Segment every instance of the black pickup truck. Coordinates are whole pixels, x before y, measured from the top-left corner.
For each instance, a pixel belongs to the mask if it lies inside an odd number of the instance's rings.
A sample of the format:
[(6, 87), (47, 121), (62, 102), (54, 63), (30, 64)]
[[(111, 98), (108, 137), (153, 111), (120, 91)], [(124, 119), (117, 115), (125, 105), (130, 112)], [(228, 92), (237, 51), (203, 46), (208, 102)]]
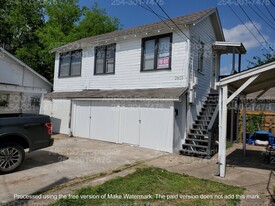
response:
[(28, 149), (28, 152), (30, 152), (47, 147), (52, 146), (54, 141), (51, 137), (52, 133), (52, 126), (51, 122), (50, 117), (46, 115), (42, 115), (26, 114), (16, 113), (18, 114), (0, 114), (0, 173), (8, 173), (12, 172), (18, 168), (22, 163), (24, 159), (25, 155), (25, 149)]

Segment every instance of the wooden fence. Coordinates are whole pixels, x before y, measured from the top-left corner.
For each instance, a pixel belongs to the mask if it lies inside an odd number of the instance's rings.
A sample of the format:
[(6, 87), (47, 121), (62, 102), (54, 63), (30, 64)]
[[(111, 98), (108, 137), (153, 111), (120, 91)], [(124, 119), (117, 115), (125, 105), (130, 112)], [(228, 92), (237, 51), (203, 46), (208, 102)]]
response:
[[(253, 114), (258, 115), (263, 113), (265, 118), (264, 123), (265, 121), (265, 123), (262, 128), (259, 129), (269, 132), (271, 132), (274, 136), (275, 134), (275, 112), (273, 111), (258, 111), (248, 110), (246, 114), (251, 114), (251, 115)], [(241, 118), (241, 115), (240, 116)]]

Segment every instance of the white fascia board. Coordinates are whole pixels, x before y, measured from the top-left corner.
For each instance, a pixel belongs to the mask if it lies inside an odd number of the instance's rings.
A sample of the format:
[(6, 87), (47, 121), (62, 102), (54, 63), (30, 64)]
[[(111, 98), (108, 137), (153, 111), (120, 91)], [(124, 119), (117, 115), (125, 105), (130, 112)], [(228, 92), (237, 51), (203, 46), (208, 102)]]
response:
[(216, 41), (215, 43), (214, 41), (214, 46), (234, 46), (235, 47), (242, 46), (242, 43), (238, 42), (228, 42)]
[(72, 100), (79, 101), (143, 101), (147, 102), (145, 101), (154, 102), (180, 102), (180, 99), (150, 99), (142, 98), (144, 99), (138, 98), (139, 99), (135, 98), (72, 98)]
[(264, 65), (259, 66), (252, 69), (249, 69), (238, 74), (237, 74), (224, 78), (217, 83), (215, 84), (218, 86), (222, 86), (239, 80), (251, 77), (262, 73), (270, 70), (275, 69), (275, 62), (271, 62), (271, 63)]
[(8, 85), (0, 85), (0, 91), (16, 92), (31, 93), (35, 93), (44, 94), (48, 93), (46, 89), (40, 88), (28, 87), (24, 86)]

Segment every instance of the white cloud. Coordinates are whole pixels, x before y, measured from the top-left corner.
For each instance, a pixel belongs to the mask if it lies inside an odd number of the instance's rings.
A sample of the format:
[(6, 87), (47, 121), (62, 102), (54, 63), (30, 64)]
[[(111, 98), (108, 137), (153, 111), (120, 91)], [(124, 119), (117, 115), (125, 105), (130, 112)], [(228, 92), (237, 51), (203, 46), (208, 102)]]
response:
[[(245, 26), (246, 25), (262, 44), (264, 41), (260, 34), (258, 33), (256, 29), (251, 22), (246, 22), (245, 25), (241, 24), (238, 25), (230, 29), (223, 29), (226, 41), (237, 42), (242, 42), (246, 48), (247, 49), (255, 48), (257, 47), (261, 47), (261, 46), (258, 42), (252, 35)], [(253, 22), (260, 32), (263, 34), (261, 24), (254, 22)], [(263, 35), (268, 42), (269, 38), (269, 37), (265, 35)]]
[(225, 75), (230, 74), (231, 70), (232, 69), (227, 66), (223, 66), (225, 67), (221, 67), (220, 72), (221, 75)]

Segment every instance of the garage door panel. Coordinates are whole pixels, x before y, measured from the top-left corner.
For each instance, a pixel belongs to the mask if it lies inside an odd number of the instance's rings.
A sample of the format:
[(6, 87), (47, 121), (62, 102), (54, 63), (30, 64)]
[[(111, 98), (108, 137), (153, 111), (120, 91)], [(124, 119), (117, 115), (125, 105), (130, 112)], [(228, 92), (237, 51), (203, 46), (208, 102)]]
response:
[(119, 124), (119, 109), (117, 105), (115, 104), (110, 103), (106, 102), (92, 102), (91, 111), (91, 122), (90, 126), (91, 130), (90, 133), (91, 138), (94, 139), (113, 142), (118, 142)]
[(75, 123), (74, 128), (75, 126), (74, 132), (74, 136), (89, 138), (90, 138), (90, 102), (88, 101), (79, 101), (75, 103)]
[(159, 150), (163, 151), (167, 151), (170, 150), (169, 145), (166, 144), (171, 137), (169, 128), (171, 124), (170, 119), (170, 106), (165, 104), (156, 104), (153, 106), (149, 106), (145, 105), (141, 106), (141, 114), (140, 137), (140, 146), (142, 147)]
[(139, 145), (139, 132), (140, 128), (139, 123), (140, 125), (139, 119), (140, 121), (140, 110), (138, 105), (129, 103), (124, 105), (121, 108), (121, 114), (122, 134), (122, 143), (125, 143), (133, 145)]

